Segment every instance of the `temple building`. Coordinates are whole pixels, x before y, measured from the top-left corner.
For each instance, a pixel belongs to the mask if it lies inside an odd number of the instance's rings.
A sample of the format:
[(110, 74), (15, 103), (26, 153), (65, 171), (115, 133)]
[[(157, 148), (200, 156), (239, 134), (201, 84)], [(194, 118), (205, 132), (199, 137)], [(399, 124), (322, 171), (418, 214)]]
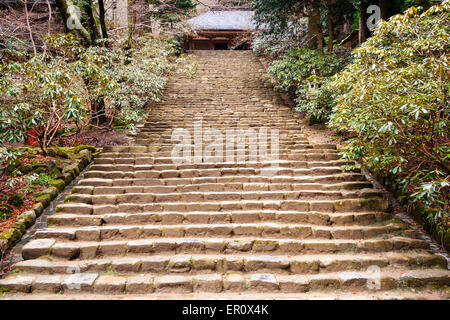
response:
[(196, 33), (185, 38), (183, 46), (187, 50), (246, 50), (250, 49), (251, 43), (251, 32), (255, 30), (256, 26), (253, 20), (253, 12), (246, 8), (229, 8), (217, 7), (210, 11), (186, 21)]

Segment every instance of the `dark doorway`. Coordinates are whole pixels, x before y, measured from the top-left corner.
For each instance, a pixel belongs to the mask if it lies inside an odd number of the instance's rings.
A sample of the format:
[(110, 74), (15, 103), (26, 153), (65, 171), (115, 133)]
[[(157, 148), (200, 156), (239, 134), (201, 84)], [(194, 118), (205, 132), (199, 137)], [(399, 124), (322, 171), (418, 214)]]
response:
[(214, 50), (228, 50), (228, 43), (214, 43)]

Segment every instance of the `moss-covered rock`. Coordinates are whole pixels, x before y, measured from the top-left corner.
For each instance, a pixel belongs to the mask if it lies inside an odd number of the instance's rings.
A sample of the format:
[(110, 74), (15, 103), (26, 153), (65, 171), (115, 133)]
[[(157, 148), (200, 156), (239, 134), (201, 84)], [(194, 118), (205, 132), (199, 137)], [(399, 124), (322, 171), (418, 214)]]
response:
[(26, 164), (21, 167), (21, 172), (25, 174), (26, 174), (33, 171), (34, 169), (33, 165), (31, 164)]
[(40, 204), (39, 202), (35, 204), (32, 208), (38, 217), (39, 216), (43, 213), (44, 207), (41, 202)]
[(92, 161), (92, 156), (91, 152), (90, 152), (87, 150), (83, 150), (78, 154), (83, 158), (81, 159), (85, 159), (88, 163), (84, 164), (86, 165)]
[(58, 190), (58, 194), (59, 193), (64, 189), (66, 184), (64, 180), (60, 179), (56, 179), (48, 182), (48, 186), (50, 187), (54, 187)]
[(18, 160), (13, 160), (9, 162), (6, 168), (6, 172), (9, 174), (12, 174), (21, 164), (22, 163)]
[(70, 151), (76, 154), (80, 153), (83, 150), (87, 150), (92, 153), (94, 153), (98, 150), (94, 147), (89, 145), (80, 145), (73, 147)]
[(39, 194), (34, 196), (36, 202), (41, 202), (43, 205), (45, 207), (49, 205), (51, 201), (52, 200), (51, 195), (47, 194)]
[(47, 167), (46, 164), (42, 163), (37, 160), (34, 160), (30, 163), (32, 164), (34, 168), (38, 168), (40, 167), (44, 168)]
[(73, 172), (67, 172), (63, 174), (65, 175), (64, 176), (63, 179), (66, 185), (67, 185), (74, 179), (75, 175), (74, 176)]
[(26, 230), (27, 229), (25, 221), (23, 218), (18, 218), (12, 226), (12, 227), (10, 228), (19, 230), (22, 235)]
[(24, 222), (26, 226), (26, 228), (28, 228), (33, 225), (36, 219), (36, 212), (35, 214), (34, 210), (30, 210), (21, 214), (20, 217)]
[(27, 153), (31, 156), (35, 156), (38, 152), (38, 150), (31, 148), (27, 146), (24, 146), (17, 148), (17, 150), (23, 152), (23, 153)]
[(5, 240), (8, 242), (8, 246), (11, 247), (21, 239), (23, 232), (22, 232), (18, 229), (14, 227), (11, 227), (10, 229), (0, 234), (0, 240)]
[(63, 177), (63, 175), (60, 169), (56, 168), (54, 168), (48, 171), (48, 175), (52, 177), (54, 179), (59, 179)]
[(33, 170), (33, 172), (37, 174), (40, 174), (45, 172), (45, 168), (43, 167), (39, 167)]

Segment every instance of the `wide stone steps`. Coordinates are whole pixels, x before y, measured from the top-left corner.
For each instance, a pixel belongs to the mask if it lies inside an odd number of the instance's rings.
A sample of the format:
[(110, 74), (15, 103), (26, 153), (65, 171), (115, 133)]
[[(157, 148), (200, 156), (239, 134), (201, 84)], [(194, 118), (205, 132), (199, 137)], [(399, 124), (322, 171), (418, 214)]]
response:
[[(22, 260), (15, 264), (11, 273), (0, 281), (0, 292), (18, 292), (14, 297), (83, 298), (194, 298), (218, 299), (222, 297), (271, 299), (324, 297), (339, 298), (347, 297), (448, 299), (449, 274), (446, 258), (432, 253), (430, 245), (419, 233), (393, 216), (389, 204), (358, 169), (351, 169), (355, 163), (343, 160), (334, 144), (312, 144), (302, 129), (300, 115), (284, 104), (282, 98), (269, 87), (265, 70), (251, 52), (216, 51), (212, 52), (196, 52), (192, 59), (199, 63), (194, 77), (177, 75), (169, 82), (162, 101), (151, 107), (148, 118), (136, 134), (132, 146), (105, 146), (71, 192), (46, 219), (47, 227), (35, 231), (33, 239), (22, 247)], [(195, 145), (182, 145), (180, 140), (172, 139), (173, 130), (184, 129), (192, 143), (201, 119), (203, 135), (210, 129), (219, 130), (224, 141), (205, 138), (200, 148), (204, 156), (194, 157)], [(255, 132), (259, 140), (261, 129), (267, 130), (267, 157), (261, 156), (265, 148), (247, 137)], [(246, 137), (227, 145), (225, 140), (227, 130), (236, 134), (248, 133)], [(171, 156), (175, 146), (191, 149), (191, 153)], [(203, 152), (222, 149), (224, 158), (210, 157)], [(278, 129), (279, 143), (271, 146), (271, 132)], [(234, 159), (226, 159), (227, 151), (232, 151)], [(258, 151), (258, 157), (251, 156), (250, 150)], [(279, 159), (270, 156), (279, 153)]]
[(183, 212), (202, 211), (215, 212), (219, 211), (224, 212), (229, 212), (239, 210), (274, 210), (308, 212), (372, 212), (385, 211), (389, 205), (387, 201), (380, 198), (358, 199), (332, 200), (285, 200), (281, 201), (273, 200), (253, 201), (249, 200), (243, 201), (220, 201), (198, 202), (183, 202), (123, 203), (113, 204), (109, 197), (115, 196), (101, 195), (98, 202), (92, 204), (78, 203), (67, 203), (63, 205), (59, 205), (56, 210), (59, 213), (75, 213), (88, 215), (92, 215), (121, 212), (126, 213), (157, 212), (170, 211)]
[[(365, 226), (386, 221), (391, 218), (390, 214), (383, 212), (368, 212), (330, 213), (287, 211), (263, 210), (248, 210), (246, 211), (216, 212), (169, 212), (171, 211), (157, 212), (127, 213), (120, 212), (108, 214), (100, 214), (96, 215), (95, 219), (101, 219), (101, 225), (157, 224), (167, 225), (180, 224), (211, 224), (238, 223), (252, 223), (269, 222), (290, 223), (318, 225), (347, 226), (345, 225)], [(74, 210), (73, 213), (59, 213), (48, 218), (51, 225), (65, 226), (76, 221), (77, 218), (82, 219), (86, 218), (86, 214), (78, 214), (76, 213), (87, 209), (81, 206), (80, 211)]]
[(248, 177), (249, 175), (265, 177), (269, 175), (268, 172), (272, 172), (280, 176), (287, 177), (302, 177), (306, 176), (313, 177), (328, 175), (338, 175), (344, 172), (344, 167), (323, 167), (301, 168), (295, 168), (291, 169), (287, 168), (273, 168), (269, 166), (264, 168), (219, 168), (198, 170), (194, 169), (188, 170), (167, 170), (161, 171), (144, 168), (138, 171), (123, 171), (117, 170), (108, 171), (92, 170), (85, 173), (84, 177), (87, 179), (91, 178), (106, 179), (137, 178), (135, 179), (146, 178), (162, 179), (173, 178), (218, 177), (232, 176), (235, 177)]
[[(121, 239), (143, 239), (173, 237), (195, 237), (199, 238), (208, 237), (219, 237), (230, 238), (251, 236), (265, 238), (294, 239), (369, 239), (388, 234), (402, 231), (404, 228), (395, 224), (390, 224), (383, 226), (349, 226), (343, 227), (333, 226), (333, 227), (291, 223), (287, 224), (262, 222), (257, 224), (245, 223), (209, 224), (155, 225), (151, 224), (145, 225), (107, 226), (99, 226), (90, 228), (68, 229), (56, 228), (43, 231), (37, 231), (36, 238), (43, 238), (66, 239), (70, 238), (83, 240), (88, 239), (93, 239), (97, 241), (105, 241)], [(58, 219), (54, 219), (51, 223), (57, 223)]]
[(162, 171), (166, 170), (205, 169), (218, 168), (222, 169), (237, 168), (252, 168), (257, 169), (270, 167), (275, 164), (279, 167), (276, 174), (281, 175), (283, 169), (286, 168), (298, 169), (328, 167), (342, 167), (348, 165), (355, 164), (344, 160), (326, 161), (286, 161), (280, 160), (276, 162), (272, 161), (260, 162), (235, 163), (229, 162), (222, 163), (218, 162), (194, 163), (189, 164), (187, 163), (182, 164), (164, 163), (154, 164), (154, 157), (142, 157), (138, 158), (126, 157), (115, 157), (112, 155), (107, 155), (103, 157), (97, 157), (90, 169), (97, 171), (111, 171), (107, 168), (115, 168), (119, 171), (136, 171), (136, 169), (152, 170), (151, 169)]
[[(43, 257), (69, 260), (78, 259), (83, 260), (104, 257), (132, 256), (136, 255), (151, 256), (158, 254), (186, 254), (190, 253), (203, 254), (219, 253), (234, 254), (239, 253), (251, 256), (257, 254), (292, 254), (347, 253), (358, 255), (363, 252), (369, 253), (399, 251), (415, 249), (426, 249), (426, 244), (422, 241), (411, 238), (400, 237), (392, 235), (389, 239), (362, 239), (356, 242), (349, 239), (292, 239), (268, 238), (254, 236), (250, 237), (201, 237), (189, 238), (177, 237), (118, 240), (90, 241), (75, 241), (51, 239), (34, 239), (23, 247), (22, 255), (25, 260), (34, 259)], [(437, 259), (443, 258), (439, 256), (431, 255)], [(93, 235), (86, 233), (86, 237)]]
[[(330, 191), (314, 190), (292, 191), (238, 191), (202, 192), (189, 192), (153, 193), (133, 192), (121, 194), (113, 194), (109, 193), (89, 195), (87, 194), (73, 194), (66, 197), (66, 203), (81, 203), (97, 205), (111, 204), (116, 205), (125, 203), (130, 204), (164, 203), (185, 202), (193, 202), (197, 203), (217, 201), (252, 201), (277, 200), (281, 201), (286, 200), (323, 200), (360, 199), (369, 199), (383, 196), (380, 191), (372, 189), (361, 189), (363, 190), (343, 191)], [(252, 204), (247, 203), (248, 207)], [(258, 207), (258, 204), (253, 205)]]
[(263, 255), (255, 254), (251, 256), (231, 254), (227, 255), (219, 254), (207, 254), (203, 255), (193, 254), (139, 256), (120, 257), (113, 259), (108, 258), (84, 260), (55, 260), (49, 261), (45, 259), (25, 260), (16, 264), (12, 270), (19, 272), (42, 274), (71, 274), (66, 270), (71, 270), (86, 273), (94, 272), (99, 273), (105, 273), (112, 272), (118, 275), (141, 274), (151, 275), (176, 274), (194, 274), (210, 272), (226, 273), (233, 272), (244, 272), (252, 273), (267, 272), (275, 274), (290, 274), (303, 275), (346, 271), (351, 269), (364, 270), (371, 266), (377, 266), (381, 268), (388, 268), (392, 265), (406, 266), (411, 269), (420, 269), (421, 267), (446, 268), (446, 262), (445, 258), (427, 253), (423, 251), (416, 251), (406, 254), (397, 252), (383, 253), (362, 253), (355, 257), (350, 254), (335, 255), (321, 254), (296, 256), (286, 255)]
[(302, 190), (300, 185), (315, 183), (332, 184), (354, 182), (367, 182), (364, 176), (358, 173), (340, 173), (342, 174), (311, 176), (274, 176), (270, 177), (266, 176), (234, 176), (179, 178), (135, 178), (130, 174), (124, 174), (125, 178), (92, 178), (80, 180), (79, 185), (82, 186), (93, 186), (91, 187), (102, 186), (106, 187), (113, 186), (180, 186), (204, 184), (205, 183), (222, 184), (235, 183), (243, 185), (249, 183), (292, 184), (294, 190)]
[(227, 292), (240, 293), (264, 293), (269, 294), (280, 293), (297, 293), (329, 290), (360, 291), (366, 291), (368, 283), (379, 291), (413, 288), (423, 288), (434, 289), (448, 286), (450, 282), (446, 270), (432, 270), (425, 272), (421, 270), (415, 270), (404, 273), (400, 271), (389, 271), (378, 274), (375, 279), (371, 272), (345, 272), (310, 275), (276, 275), (269, 273), (238, 273), (224, 274), (172, 275), (158, 276), (143, 274), (132, 276), (118, 276), (113, 274), (81, 273), (70, 275), (40, 275), (30, 274), (18, 276), (13, 276), (7, 280), (1, 280), (4, 286), (17, 292), (28, 293), (36, 293), (40, 292), (49, 293), (76, 293), (82, 291), (88, 293), (111, 294), (137, 294), (170, 293), (174, 298), (174, 294), (185, 294), (202, 292), (215, 293)]
[[(326, 225), (341, 226), (367, 226), (376, 222), (386, 221), (389, 217), (384, 214), (376, 212), (372, 213), (363, 212), (358, 215), (353, 213), (340, 215), (337, 214), (330, 216), (323, 213), (311, 212), (296, 215), (289, 212), (282, 211), (278, 214), (274, 215), (266, 211), (260, 213), (248, 214), (243, 213), (241, 217), (235, 217), (243, 211), (219, 212), (203, 212), (188, 214), (185, 215), (179, 212), (170, 212), (164, 215), (159, 212), (125, 213), (121, 212), (97, 214), (93, 215), (79, 214), (91, 209), (86, 207), (76, 206), (72, 206), (68, 208), (59, 209), (67, 211), (69, 213), (60, 213), (48, 218), (48, 224), (51, 226), (95, 226), (113, 224), (119, 224), (126, 225), (140, 223), (158, 223), (160, 218), (164, 222), (160, 224), (170, 224), (165, 221), (178, 221), (183, 217), (182, 223), (199, 224), (205, 224), (239, 222), (243, 222), (250, 223), (257, 222), (255, 216), (259, 216), (262, 221), (267, 222), (298, 223), (316, 225), (322, 226)], [(101, 211), (111, 211), (106, 208), (102, 206)], [(94, 207), (94, 211), (98, 209)]]
[(231, 192), (242, 191), (262, 192), (269, 191), (312, 191), (316, 190), (321, 191), (335, 191), (358, 190), (366, 189), (371, 190), (375, 190), (369, 182), (346, 182), (334, 184), (304, 183), (293, 184), (281, 183), (201, 183), (182, 185), (167, 185), (145, 186), (108, 186), (104, 187), (100, 186), (75, 186), (72, 190), (73, 194), (97, 195), (108, 194), (147, 193), (166, 193), (195, 192), (200, 191), (204, 192), (233, 191)]
[[(277, 164), (275, 162), (234, 164), (232, 163), (222, 163), (190, 164), (152, 163), (144, 164), (141, 162), (153, 162), (155, 158), (140, 158), (138, 162), (141, 164), (135, 164), (136, 159), (132, 158), (98, 158), (90, 168), (90, 171), (117, 171), (130, 172), (147, 170), (145, 171), (153, 170), (158, 171), (177, 170), (181, 171), (186, 170), (190, 170), (195, 176), (199, 176), (202, 169), (221, 169), (221, 174), (235, 174), (241, 172), (245, 172), (249, 174), (262, 174), (261, 168), (271, 167)], [(275, 168), (277, 175), (293, 175), (297, 172), (303, 173), (305, 169), (316, 170), (320, 173), (321, 168), (340, 168), (342, 173), (342, 168), (347, 164), (340, 160), (326, 162), (324, 161), (312, 161), (280, 162), (278, 168)]]

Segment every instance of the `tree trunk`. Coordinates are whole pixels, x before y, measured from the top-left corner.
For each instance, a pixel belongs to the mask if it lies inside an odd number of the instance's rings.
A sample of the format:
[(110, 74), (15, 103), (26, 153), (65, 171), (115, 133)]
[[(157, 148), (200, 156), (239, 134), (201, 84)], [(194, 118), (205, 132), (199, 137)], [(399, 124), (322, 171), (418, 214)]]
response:
[(333, 52), (334, 43), (334, 31), (333, 16), (333, 12), (331, 6), (330, 0), (328, 0), (327, 3), (328, 15), (327, 13), (328, 27), (328, 32), (329, 36), (328, 45), (328, 52), (331, 53)]
[(91, 111), (92, 115), (92, 119), (91, 123), (99, 126), (103, 125), (108, 122), (107, 121), (105, 105), (104, 99), (102, 97), (97, 100), (91, 101), (91, 106), (92, 110)]
[(55, 0), (56, 5), (57, 7), (62, 21), (63, 27), (64, 32), (70, 32), (70, 31), (67, 26), (67, 23), (69, 15), (68, 16), (67, 10), (68, 6), (66, 1), (64, 0)]
[(93, 5), (92, 0), (84, 0), (84, 6), (83, 6), (88, 18), (88, 25), (89, 31), (91, 38), (91, 42), (93, 43), (98, 39), (100, 38), (99, 30), (98, 29), (93, 12)]
[[(92, 43), (90, 34), (81, 24), (80, 20), (75, 16), (70, 17), (68, 9), (72, 4), (71, 0), (55, 0), (56, 5), (58, 9), (63, 22), (64, 29), (66, 33), (75, 30), (87, 43), (89, 45)], [(68, 27), (69, 18), (74, 20), (70, 22), (74, 27), (73, 29)]]
[(308, 23), (309, 31), (308, 29), (309, 37), (309, 47), (313, 49), (317, 49), (321, 52), (323, 52), (323, 34), (321, 22), (320, 17), (320, 0), (314, 0), (312, 3), (312, 12), (308, 19)]
[(313, 4), (313, 12), (316, 22), (316, 35), (318, 42), (318, 49), (320, 53), (323, 53), (323, 49), (324, 41), (322, 26), (321, 22), (320, 9), (321, 0), (315, 0)]
[(368, 18), (367, 13), (368, 3), (364, 0), (362, 0), (360, 6), (359, 28), (359, 44), (360, 44), (366, 41), (368, 33), (367, 20)]
[(98, 0), (99, 8), (99, 17), (102, 34), (103, 39), (107, 39), (108, 37), (106, 25), (105, 20), (105, 12), (104, 1), (102, 0)]
[(388, 8), (388, 1), (386, 0), (379, 0), (379, 4), (381, 13), (381, 18), (386, 21), (389, 17)]
[(134, 0), (127, 0), (127, 48), (130, 49), (131, 49), (132, 45), (132, 40), (134, 28), (134, 15), (133, 8)]

